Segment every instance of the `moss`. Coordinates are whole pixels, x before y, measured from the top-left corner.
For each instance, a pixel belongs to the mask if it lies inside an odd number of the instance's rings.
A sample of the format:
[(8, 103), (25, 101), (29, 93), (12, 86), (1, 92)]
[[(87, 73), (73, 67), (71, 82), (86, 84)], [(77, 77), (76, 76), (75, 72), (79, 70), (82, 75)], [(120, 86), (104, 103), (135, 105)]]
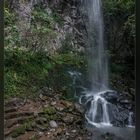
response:
[(43, 109), (44, 115), (48, 121), (57, 119), (56, 110), (55, 111), (54, 107), (49, 106)]
[(45, 108), (44, 107), (43, 111), (46, 115), (47, 114), (51, 115), (56, 113), (56, 111), (53, 107), (49, 106)]
[[(56, 120), (57, 119), (57, 115), (55, 114), (51, 115), (45, 114), (45, 116), (48, 121), (52, 120)], [(48, 124), (45, 125), (48, 126)]]
[(16, 138), (17, 137), (20, 135), (25, 133), (26, 131), (27, 130), (31, 128), (32, 128), (32, 121), (27, 121), (29, 122), (26, 122), (22, 125), (15, 129), (12, 133), (12, 137)]

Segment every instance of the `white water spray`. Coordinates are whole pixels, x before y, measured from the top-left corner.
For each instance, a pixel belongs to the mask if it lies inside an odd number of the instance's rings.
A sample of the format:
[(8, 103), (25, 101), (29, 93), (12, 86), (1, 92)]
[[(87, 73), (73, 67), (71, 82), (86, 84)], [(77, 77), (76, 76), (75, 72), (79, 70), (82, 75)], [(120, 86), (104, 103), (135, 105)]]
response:
[(104, 44), (104, 33), (103, 22), (102, 9), (102, 5), (101, 0), (88, 0), (87, 2), (86, 0), (86, 5), (88, 17), (88, 23), (87, 27), (88, 31), (88, 41), (89, 51), (88, 49), (89, 57), (89, 77), (91, 81), (92, 84), (91, 87), (93, 91), (101, 91), (108, 89), (108, 66), (107, 57)]
[[(113, 92), (110, 90), (104, 90), (106, 91), (102, 91), (97, 93), (90, 92), (86, 92), (84, 95), (80, 97), (80, 101), (79, 99), (80, 104), (86, 104), (90, 103), (90, 106), (88, 111), (86, 112), (85, 117), (88, 122), (89, 123), (96, 126), (96, 127), (107, 126), (112, 126), (111, 122), (110, 121), (108, 110), (108, 104), (110, 104), (110, 103), (106, 101), (106, 99), (101, 96), (108, 92)], [(101, 112), (97, 112), (99, 111), (99, 107), (103, 108)], [(84, 97), (86, 101), (84, 102), (82, 101), (83, 99)], [(100, 116), (97, 115), (101, 114), (100, 115)]]

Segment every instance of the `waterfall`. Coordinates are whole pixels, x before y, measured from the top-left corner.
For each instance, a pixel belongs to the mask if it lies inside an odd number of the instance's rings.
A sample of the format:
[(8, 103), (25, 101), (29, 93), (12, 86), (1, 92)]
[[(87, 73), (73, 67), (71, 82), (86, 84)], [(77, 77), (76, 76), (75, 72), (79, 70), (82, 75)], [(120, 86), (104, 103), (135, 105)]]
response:
[(88, 30), (88, 41), (89, 65), (89, 75), (91, 82), (92, 85), (91, 86), (92, 90), (98, 90), (96, 91), (105, 90), (108, 88), (108, 66), (107, 57), (104, 44), (104, 30), (103, 23), (102, 8), (102, 4), (101, 0), (87, 0), (85, 4), (87, 10), (88, 20), (87, 28)]
[(107, 102), (107, 100), (102, 96), (107, 93), (112, 92), (111, 90), (106, 90), (99, 92), (95, 93), (94, 91), (89, 91), (91, 92), (86, 91), (86, 94), (80, 98), (80, 103), (83, 103), (81, 102), (83, 97), (87, 98), (86, 99), (85, 105), (86, 104), (90, 103), (89, 110), (88, 109), (85, 115), (85, 117), (88, 122), (89, 123), (98, 127), (105, 125), (106, 126), (112, 126), (111, 122), (110, 121), (108, 109), (108, 106), (109, 102)]
[[(102, 4), (101, 0), (82, 0), (82, 5), (83, 3), (84, 10), (83, 10), (86, 15), (87, 22), (86, 22), (88, 37), (87, 41), (88, 63), (89, 80), (91, 84), (89, 89), (85, 89), (81, 94), (79, 99), (79, 103), (85, 106), (86, 106), (86, 110), (85, 117), (88, 123), (93, 125), (97, 127), (112, 126), (112, 125), (117, 126), (128, 126), (126, 125), (132, 126), (132, 113), (129, 113), (129, 109), (123, 108), (123, 104), (119, 103), (118, 105), (118, 102), (119, 96), (116, 91), (113, 91), (109, 89), (108, 78), (108, 61), (106, 51), (104, 44), (104, 27), (102, 11)], [(126, 121), (127, 119), (128, 123), (126, 124), (125, 120)]]
[[(104, 32), (103, 23), (102, 8), (102, 4), (101, 0), (85, 0), (84, 3), (84, 5), (86, 9), (88, 21), (87, 25), (88, 37), (88, 53), (89, 59), (88, 57), (89, 75), (89, 79), (91, 82), (91, 90), (90, 92), (86, 91), (86, 94), (83, 96), (81, 96), (80, 101), (80, 103), (83, 97), (84, 97), (88, 98), (87, 99), (86, 103), (90, 103), (90, 105), (89, 109), (85, 115), (85, 116), (89, 123), (96, 124), (103, 124), (110, 125), (110, 121), (108, 111), (108, 106), (107, 108), (108, 102), (100, 95), (104, 94), (109, 91), (108, 88), (108, 68), (107, 57), (104, 45)], [(100, 108), (100, 112), (99, 114), (99, 110)], [(88, 99), (91, 98), (93, 99)]]

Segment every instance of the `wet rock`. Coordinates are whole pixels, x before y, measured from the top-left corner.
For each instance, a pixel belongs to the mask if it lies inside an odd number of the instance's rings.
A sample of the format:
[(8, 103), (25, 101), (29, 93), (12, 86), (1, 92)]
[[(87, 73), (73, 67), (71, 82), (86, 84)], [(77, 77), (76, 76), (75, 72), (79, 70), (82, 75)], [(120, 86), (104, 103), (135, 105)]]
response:
[(57, 128), (58, 126), (56, 122), (52, 120), (52, 121), (49, 122), (50, 126), (53, 128)]
[(117, 103), (119, 96), (117, 93), (118, 92), (106, 92), (106, 93), (102, 95), (108, 102), (115, 104)]
[(123, 105), (124, 104), (131, 104), (131, 101), (125, 100), (127, 99), (123, 99), (118, 101), (120, 102), (119, 103)]
[(119, 106), (111, 105), (109, 107), (109, 113), (110, 119), (113, 125), (116, 126), (122, 127), (126, 125), (125, 122), (127, 119), (128, 121), (129, 115), (129, 110), (123, 108)]

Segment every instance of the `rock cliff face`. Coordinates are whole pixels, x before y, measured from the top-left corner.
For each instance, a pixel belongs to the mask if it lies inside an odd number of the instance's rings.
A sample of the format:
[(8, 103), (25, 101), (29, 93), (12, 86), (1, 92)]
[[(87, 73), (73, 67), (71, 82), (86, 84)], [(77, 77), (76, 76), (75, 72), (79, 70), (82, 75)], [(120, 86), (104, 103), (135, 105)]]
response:
[(80, 10), (81, 6), (81, 0), (73, 0), (69, 1), (65, 0), (39, 0), (34, 0), (18, 1), (12, 0), (7, 2), (8, 7), (16, 13), (14, 14), (18, 17), (16, 23), (18, 27), (18, 29), (20, 33), (21, 38), (27, 37), (27, 34), (29, 34), (33, 31), (31, 31), (32, 17), (32, 13), (35, 7), (40, 6), (44, 8), (46, 13), (49, 17), (53, 17), (54, 14), (57, 14), (62, 21), (62, 25), (59, 24), (59, 21), (53, 23), (53, 30), (56, 34), (54, 38), (49, 39), (47, 45), (47, 49), (45, 48), (49, 53), (56, 53), (58, 49), (62, 46), (66, 39), (69, 40), (67, 43), (74, 51), (83, 52), (85, 48), (85, 44), (86, 32), (83, 17), (81, 14)]
[[(84, 5), (85, 0), (21, 0), (6, 0), (5, 5), (10, 9), (10, 13), (14, 13), (17, 18), (14, 22), (20, 35), (19, 38), (19, 42), (23, 44), (17, 45), (17, 43), (13, 41), (14, 46), (23, 46), (23, 48), (34, 48), (34, 50), (45, 50), (49, 54), (53, 54), (57, 53), (60, 49), (67, 50), (70, 52), (83, 53), (85, 54), (87, 51), (87, 36), (88, 38), (87, 29), (87, 16)], [(117, 90), (129, 92), (134, 96), (134, 81), (135, 77), (134, 70), (134, 58), (135, 28), (135, 24), (134, 26), (135, 18), (133, 10), (134, 6), (133, 2), (129, 7), (122, 7), (122, 5), (112, 1), (104, 0), (103, 5), (105, 29), (104, 33), (105, 37), (105, 45), (108, 49), (108, 53), (110, 64), (110, 85)], [(40, 22), (39, 24), (36, 18), (35, 20), (36, 13), (40, 13), (36, 11), (36, 7), (41, 7), (42, 13), (41, 18), (47, 18), (47, 23), (48, 21), (52, 28), (48, 27), (48, 23), (44, 25)], [(5, 31), (5, 35), (14, 32), (9, 30), (9, 26)], [(46, 32), (44, 34), (44, 28)], [(116, 9), (115, 11), (112, 9)], [(43, 24), (45, 23), (43, 20)], [(17, 37), (13, 37), (14, 39)], [(111, 7), (114, 6), (114, 8)]]

